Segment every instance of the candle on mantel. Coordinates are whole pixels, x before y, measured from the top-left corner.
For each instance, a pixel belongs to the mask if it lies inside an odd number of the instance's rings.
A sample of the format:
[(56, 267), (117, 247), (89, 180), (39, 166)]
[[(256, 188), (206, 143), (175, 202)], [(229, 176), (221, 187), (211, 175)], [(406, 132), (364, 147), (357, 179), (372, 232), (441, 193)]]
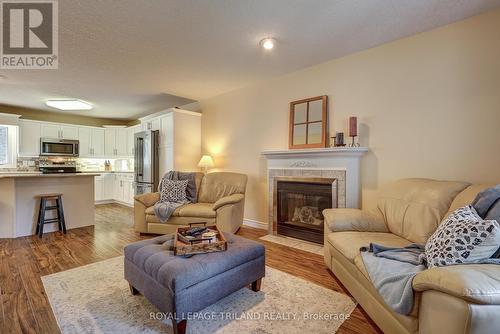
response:
[(357, 136), (357, 117), (350, 117), (349, 120), (349, 135), (350, 137), (354, 137)]

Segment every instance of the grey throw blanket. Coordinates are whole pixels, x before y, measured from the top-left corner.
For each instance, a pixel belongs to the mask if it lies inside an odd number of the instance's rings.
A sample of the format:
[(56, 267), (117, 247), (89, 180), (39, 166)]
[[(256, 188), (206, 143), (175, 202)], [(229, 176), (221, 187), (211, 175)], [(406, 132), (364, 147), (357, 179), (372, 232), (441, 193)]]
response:
[(197, 200), (196, 196), (197, 192), (195, 180), (195, 173), (190, 173), (174, 171), (168, 171), (163, 177), (159, 185), (158, 190), (161, 194), (163, 185), (165, 179), (177, 181), (184, 180), (189, 180), (186, 190), (186, 196), (187, 200), (180, 202), (166, 202), (161, 200), (154, 205), (154, 210), (155, 214), (162, 223), (166, 222), (170, 217), (176, 208), (190, 202), (195, 204)]
[[(472, 204), (477, 213), (485, 220), (495, 220), (500, 224), (500, 185), (483, 190), (477, 195)], [(500, 247), (492, 257), (493, 258), (500, 258)]]
[[(413, 278), (420, 272), (426, 269), (424, 245), (414, 244), (399, 248), (382, 246), (383, 245), (370, 244), (370, 246), (361, 248), (361, 255), (370, 279), (377, 290), (385, 301), (395, 312), (406, 315), (411, 313), (414, 301), (414, 295), (412, 286)], [(500, 259), (496, 258), (491, 258), (472, 262), (478, 264), (500, 264)]]
[(411, 312), (414, 298), (412, 284), (413, 279), (416, 274), (426, 269), (424, 262), (425, 258), (423, 245), (414, 244), (401, 248), (392, 248), (374, 244), (370, 244), (370, 247), (365, 247), (361, 248), (361, 254), (366, 269), (373, 284), (384, 300), (395, 312), (406, 315)]

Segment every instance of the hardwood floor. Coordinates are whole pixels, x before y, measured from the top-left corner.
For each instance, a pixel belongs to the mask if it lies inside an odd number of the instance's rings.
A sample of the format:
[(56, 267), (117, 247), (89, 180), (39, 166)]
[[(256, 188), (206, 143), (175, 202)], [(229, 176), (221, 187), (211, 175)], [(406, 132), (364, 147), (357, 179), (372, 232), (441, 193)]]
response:
[[(141, 236), (132, 230), (133, 218), (132, 209), (117, 204), (97, 205), (95, 226), (68, 230), (66, 236), (58, 232), (45, 234), (42, 240), (35, 236), (12, 239), (0, 239), (0, 333), (58, 333), (59, 329), (46, 296), (40, 277), (84, 265), (122, 255), (124, 246), (132, 242), (151, 237)], [(324, 265), (322, 256), (265, 241), (258, 240), (266, 231), (244, 227), (237, 234), (247, 238), (257, 240), (266, 246), (266, 264), (272, 267), (334, 290), (346, 293), (342, 286)], [(338, 333), (382, 333), (358, 305), (347, 321), (343, 323)]]

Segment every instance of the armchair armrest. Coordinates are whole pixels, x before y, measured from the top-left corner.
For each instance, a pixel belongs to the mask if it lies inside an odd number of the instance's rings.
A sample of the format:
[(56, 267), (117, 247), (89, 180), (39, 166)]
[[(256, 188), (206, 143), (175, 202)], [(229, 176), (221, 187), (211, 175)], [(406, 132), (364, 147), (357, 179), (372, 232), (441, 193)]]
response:
[(325, 224), (331, 232), (351, 231), (368, 232), (388, 232), (388, 229), (380, 213), (364, 211), (357, 209), (325, 209), (323, 213), (325, 220)]
[(153, 193), (147, 193), (139, 195), (136, 195), (134, 198), (135, 200), (140, 202), (141, 203), (147, 208), (152, 206), (157, 202), (160, 200), (160, 194), (157, 192)]
[(221, 207), (227, 205), (231, 204), (235, 204), (243, 200), (244, 199), (244, 195), (242, 194), (234, 194), (229, 196), (223, 197), (216, 201), (213, 206), (213, 210), (215, 211)]
[(495, 264), (468, 264), (464, 265), (457, 265), (432, 268), (419, 273), (415, 277), (413, 281), (413, 289), (417, 291), (436, 290), (456, 297), (472, 303), (500, 305), (500, 266)]

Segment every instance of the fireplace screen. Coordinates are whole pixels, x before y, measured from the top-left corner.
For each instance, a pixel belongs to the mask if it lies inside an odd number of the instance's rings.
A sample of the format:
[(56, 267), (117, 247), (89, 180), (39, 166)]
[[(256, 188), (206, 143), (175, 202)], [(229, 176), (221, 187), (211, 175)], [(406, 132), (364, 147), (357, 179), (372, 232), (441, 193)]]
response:
[(312, 179), (308, 181), (302, 181), (290, 180), (276, 182), (277, 233), (319, 243), (323, 243), (324, 219), (322, 213), (323, 209), (332, 208), (332, 179)]

